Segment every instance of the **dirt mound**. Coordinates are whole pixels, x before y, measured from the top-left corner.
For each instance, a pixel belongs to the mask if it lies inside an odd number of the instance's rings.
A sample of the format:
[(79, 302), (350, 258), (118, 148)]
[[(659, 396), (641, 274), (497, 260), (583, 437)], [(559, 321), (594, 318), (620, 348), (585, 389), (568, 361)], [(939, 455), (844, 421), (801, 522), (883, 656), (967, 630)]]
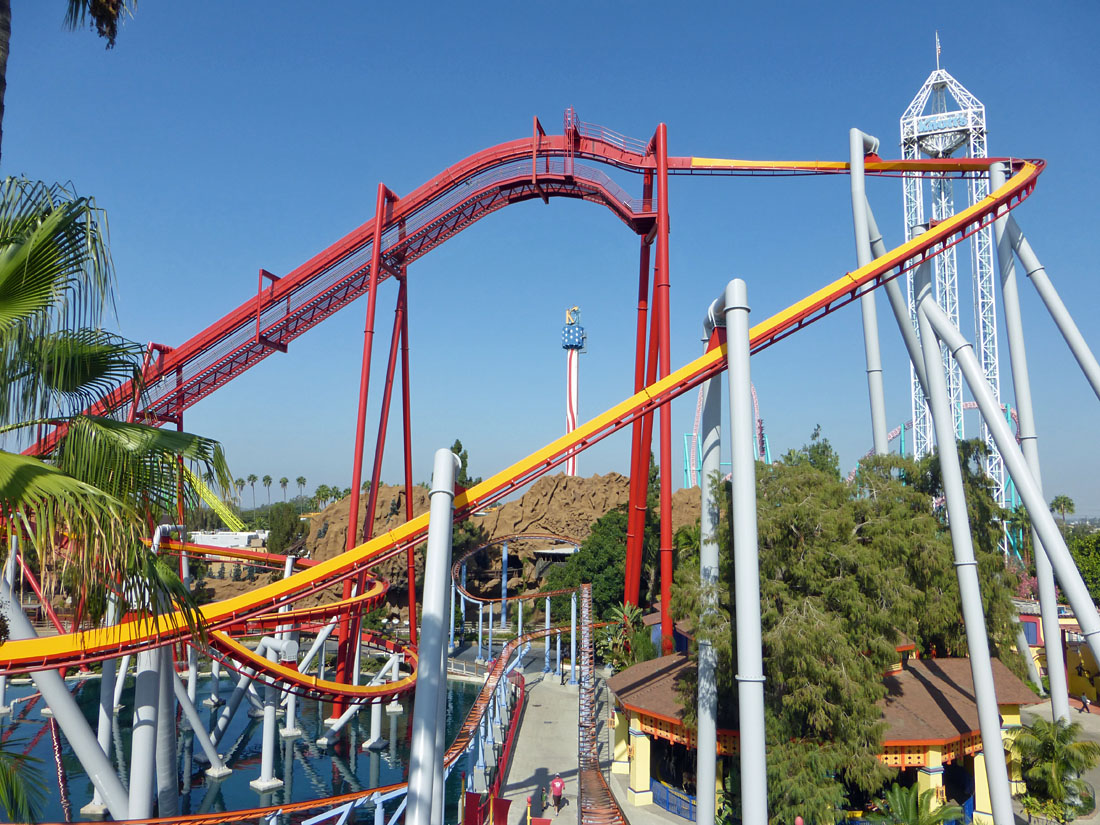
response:
[[(617, 472), (585, 478), (560, 475), (542, 477), (520, 498), (473, 516), (474, 523), (483, 528), (491, 540), (519, 533), (546, 532), (583, 542), (589, 534), (592, 523), (611, 509), (626, 504), (630, 480)], [(346, 550), (349, 500), (344, 498), (312, 517), (306, 547), (311, 558), (322, 562)], [(509, 586), (512, 592), (536, 590), (540, 571), (535, 562), (535, 550), (546, 542), (516, 542), (509, 545)], [(405, 522), (405, 499), (403, 486), (382, 484), (380, 488), (374, 518), (374, 535), (378, 535)], [(407, 575), (406, 560), (401, 556), (379, 564), (373, 572), (389, 580), (391, 587), (388, 599), (394, 612), (406, 613)], [(500, 552), (488, 552), (483, 564), (471, 569), (468, 584), (473, 592), (500, 593)], [(673, 497), (673, 528), (695, 523), (700, 511), (699, 490), (695, 488), (676, 491)], [(412, 491), (414, 516), (429, 509), (428, 489), (417, 487)], [(366, 518), (367, 498), (364, 494), (358, 506), (360, 523)], [(423, 571), (423, 550), (417, 549), (416, 568), (418, 579)]]

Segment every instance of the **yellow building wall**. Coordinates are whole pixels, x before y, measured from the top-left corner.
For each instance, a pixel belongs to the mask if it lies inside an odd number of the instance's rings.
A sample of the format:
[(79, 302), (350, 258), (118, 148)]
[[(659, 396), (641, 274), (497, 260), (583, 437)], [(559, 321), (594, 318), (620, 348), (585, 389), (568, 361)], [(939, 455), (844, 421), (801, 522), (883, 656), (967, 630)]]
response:
[(1092, 703), (1096, 703), (1098, 699), (1097, 685), (1100, 681), (1100, 669), (1087, 644), (1079, 643), (1068, 644), (1066, 649), (1067, 683), (1069, 692), (1073, 698), (1079, 699), (1083, 695), (1087, 695)]
[(629, 781), (627, 797), (628, 803), (635, 806), (640, 806), (652, 804), (653, 796), (651, 789), (651, 743), (649, 737), (638, 729), (638, 717), (632, 713), (629, 733), (630, 752), (629, 761)]
[(630, 773), (629, 747), (630, 743), (629, 736), (629, 719), (627, 713), (621, 709), (617, 709), (613, 716), (614, 725), (612, 773), (626, 775)]

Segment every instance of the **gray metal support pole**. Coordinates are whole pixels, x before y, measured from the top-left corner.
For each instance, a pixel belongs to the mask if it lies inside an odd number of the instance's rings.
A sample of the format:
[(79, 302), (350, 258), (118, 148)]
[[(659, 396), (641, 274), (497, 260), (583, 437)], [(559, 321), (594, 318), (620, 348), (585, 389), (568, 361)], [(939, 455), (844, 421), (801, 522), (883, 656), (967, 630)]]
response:
[[(885, 284), (885, 289), (891, 308), (924, 395), (928, 398), (927, 382), (920, 343), (910, 316), (906, 298), (902, 292), (899, 278), (893, 278)], [(869, 204), (866, 204), (866, 217), (872, 255), (875, 259), (887, 253), (887, 249)], [(904, 427), (901, 435), (903, 440), (901, 452), (904, 456)]]
[(1100, 662), (1100, 617), (1055, 521), (1029, 471), (1026, 462), (981, 370), (972, 347), (943, 313), (930, 308), (927, 315), (937, 334), (955, 357), (995, 441), (1018, 492), (1041, 539), (1041, 545), (1051, 561), (1057, 580), (1073, 610), (1078, 624), (1094, 656)]
[(489, 602), (487, 606), (488, 608), (488, 633), (486, 657), (487, 660), (491, 660), (494, 658), (493, 649), (493, 633), (494, 629), (493, 614), (493, 603)]
[(478, 603), (478, 626), (477, 649), (477, 654), (475, 660), (476, 663), (483, 663), (485, 660), (482, 653), (483, 632), (484, 620), (484, 604)]
[(214, 778), (223, 777), (231, 773), (231, 769), (225, 766), (220, 756), (217, 752), (201, 719), (195, 706), (187, 699), (186, 688), (181, 679), (173, 672), (173, 690), (185, 717), (189, 722), (195, 737), (198, 741), (211, 766), (206, 771), (207, 776)]
[(548, 674), (551, 670), (550, 659), (551, 643), (551, 639), (549, 631), (551, 626), (550, 617), (550, 598), (546, 596), (545, 603), (544, 629), (547, 631), (545, 638), (545, 655), (543, 672)]
[[(449, 643), (447, 649), (449, 654), (453, 654), (455, 650), (455, 626), (454, 611), (452, 607), (449, 618)], [(456, 587), (455, 583), (452, 579), (450, 588), (451, 596), (450, 602), (453, 604)]]
[[(103, 660), (100, 688), (97, 727), (97, 740), (105, 755), (110, 759), (112, 742), (112, 727), (114, 715), (114, 706), (113, 701), (117, 660), (113, 658)], [(101, 816), (107, 810), (97, 787), (91, 803), (81, 808), (81, 813), (85, 815)], [(108, 625), (114, 625), (117, 619), (117, 600), (113, 596), (108, 601), (106, 621)], [(11, 587), (12, 576), (6, 571), (7, 583)], [(14, 548), (8, 562), (14, 565)], [(5, 712), (0, 707), (0, 713)]]
[[(465, 636), (466, 602), (465, 595), (460, 600), (461, 615), (460, 616), (462, 628), (461, 632), (464, 640)], [(467, 565), (464, 561), (461, 566), (461, 588), (465, 593), (467, 585)]]
[(224, 702), (220, 697), (221, 663), (219, 659), (215, 658), (211, 658), (210, 696), (203, 700), (203, 704), (213, 709), (218, 707)]
[(261, 762), (261, 774), (258, 780), (253, 780), (248, 784), (251, 788), (261, 793), (266, 793), (283, 785), (283, 781), (274, 776), (274, 759), (277, 734), (277, 705), (280, 692), (274, 683), (267, 683), (265, 687), (263, 714)]
[[(1031, 394), (1025, 343), (1012, 249), (1006, 231), (1007, 215), (997, 218), (994, 225), (995, 239), (999, 262), (1003, 306), (1022, 451), (1036, 485), (1041, 490), (1041, 476), (1036, 427)], [(1053, 718), (1069, 721), (1068, 690), (1065, 673), (1065, 662), (1057, 611), (1057, 600), (1053, 569), (1045, 552), (1041, 549), (1038, 534), (1032, 529), (1032, 543), (1034, 548), (1041, 615)], [(990, 187), (995, 190), (1005, 183), (1004, 164), (994, 164), (990, 170)], [(1020, 652), (1026, 655), (1032, 669), (1036, 666), (1025, 646)]]
[[(192, 704), (197, 700), (197, 676), (198, 672), (197, 651), (192, 645), (186, 645), (187, 665), (187, 694)], [(190, 593), (192, 589), (192, 579), (188, 551), (182, 550), (180, 558), (182, 583), (186, 591)], [(181, 539), (186, 541), (186, 535), (181, 533)]]
[(555, 675), (560, 677), (562, 675), (561, 654), (561, 634), (560, 630), (556, 634), (556, 662)]
[[(104, 801), (113, 819), (122, 820), (129, 817), (129, 804), (126, 791), (63, 680), (55, 669), (31, 673), (32, 680), (53, 713), (53, 718), (57, 722), (88, 777)], [(9, 638), (16, 640), (35, 638), (37, 634), (19, 605), (19, 601), (6, 581), (0, 581), (0, 608), (8, 621)]]
[(240, 677), (228, 701), (221, 711), (211, 736), (215, 745), (219, 744), (248, 689), (254, 673), (250, 668), (242, 668)]
[(522, 599), (517, 599), (517, 617), (516, 636), (518, 637), (523, 634), (523, 604)]
[(124, 688), (131, 659), (131, 654), (124, 654), (121, 659), (116, 680), (113, 699), (113, 707), (118, 708), (121, 703), (121, 694)]
[(1006, 227), (1011, 244), (1025, 269), (1026, 274), (1032, 282), (1051, 316), (1069, 346), (1096, 395), (1100, 399), (1100, 365), (1087, 344), (1026, 238), (1011, 215), (1008, 214)]
[[(443, 825), (446, 775), (444, 769), (444, 755), (446, 750), (447, 704), (447, 657), (445, 651), (441, 649), (439, 665), (440, 681), (440, 688), (437, 695), (437, 709), (436, 716), (437, 722), (434, 729), (436, 758), (433, 763), (431, 810), (431, 825)], [(452, 530), (448, 529), (447, 568), (449, 572), (450, 567)], [(445, 609), (453, 615), (453, 606), (448, 598)], [(445, 599), (447, 592), (444, 588)]]
[(570, 640), (570, 674), (569, 685), (577, 685), (576, 635), (577, 625), (577, 595), (575, 591), (571, 596), (571, 617)]
[(753, 416), (751, 392), (747, 290), (744, 281), (735, 278), (726, 286), (725, 299), (730, 415), (730, 440), (732, 447), (734, 571), (738, 693), (739, 697), (742, 822), (746, 825), (766, 825), (768, 821), (764, 705), (756, 499), (756, 471), (753, 447)]
[(159, 682), (159, 662), (162, 650), (148, 650), (137, 653), (130, 768), (129, 787), (129, 819), (143, 819), (151, 817), (154, 785), (154, 772), (156, 753), (157, 702)]
[(977, 566), (973, 548), (961, 470), (959, 464), (954, 425), (939, 343), (928, 318), (928, 306), (936, 302), (931, 290), (930, 263), (924, 262), (915, 273), (913, 286), (930, 399), (930, 404), (946, 503), (978, 714), (979, 727), (986, 759), (986, 771), (992, 812), (994, 825), (1013, 825), (1013, 816), (1007, 767), (1004, 759), (1000, 719), (994, 686), (985, 620), (982, 607)]
[[(864, 338), (867, 377), (871, 414), (874, 451), (876, 455), (885, 455), (888, 450), (888, 444), (882, 369), (879, 341), (875, 293), (874, 289), (864, 289), (860, 299)], [(878, 150), (878, 140), (854, 128), (849, 133), (851, 195), (857, 262), (860, 267), (870, 263), (872, 258), (867, 219), (867, 202), (865, 192), (864, 153)]]
[(179, 811), (179, 785), (175, 699), (172, 684), (175, 674), (172, 646), (161, 648), (158, 678), (158, 704), (156, 734), (156, 760), (158, 816), (175, 816)]
[[(719, 555), (717, 532), (720, 506), (715, 499), (713, 483), (720, 470), (721, 452), (720, 428), (721, 412), (721, 378), (712, 378), (702, 385), (703, 399), (701, 421), (702, 460), (701, 464), (700, 577), (703, 589), (704, 615), (715, 612), (717, 594)], [(716, 798), (710, 790), (716, 787), (717, 721), (717, 689), (716, 685), (717, 653), (709, 639), (700, 638), (698, 647), (697, 754), (696, 787), (706, 792), (697, 792), (697, 822), (715, 822)]]
[(508, 568), (509, 557), (508, 554), (508, 541), (504, 541), (502, 545), (501, 586), (500, 630), (504, 630), (507, 626), (506, 611), (507, 613), (507, 590)]
[[(338, 623), (339, 619), (335, 618), (328, 623), (317, 635), (312, 645), (300, 662), (298, 667), (300, 672), (306, 672), (310, 667), (313, 660), (323, 648), (326, 641), (329, 637)], [(323, 662), (324, 658), (323, 653), (320, 660)]]
[(453, 510), (454, 481), (459, 459), (446, 449), (439, 449), (435, 455), (430, 505), (429, 527), (422, 602), (423, 609), (419, 642), (419, 664), (414, 701), (406, 821), (407, 825), (430, 825), (432, 809), (431, 802), (435, 773), (435, 763), (442, 760), (443, 753), (436, 753), (436, 727), (445, 723), (437, 718), (440, 692), (445, 690), (444, 675), (441, 671), (445, 629), (446, 589), (449, 576)]

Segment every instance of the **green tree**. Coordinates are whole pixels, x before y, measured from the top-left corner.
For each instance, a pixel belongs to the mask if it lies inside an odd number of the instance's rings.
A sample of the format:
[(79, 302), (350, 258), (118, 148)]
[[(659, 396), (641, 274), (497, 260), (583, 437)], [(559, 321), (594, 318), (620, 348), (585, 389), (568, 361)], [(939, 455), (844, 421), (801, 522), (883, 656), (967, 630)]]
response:
[(1100, 533), (1071, 535), (1068, 544), (1069, 549), (1079, 571), (1094, 601), (1100, 600)]
[[(883, 726), (877, 702), (886, 695), (881, 675), (896, 658), (896, 646), (903, 632), (924, 650), (946, 655), (966, 654), (957, 584), (945, 515), (934, 508), (935, 495), (920, 486), (934, 487), (934, 468), (895, 456), (864, 459), (851, 485), (841, 479), (831, 446), (816, 430), (811, 443), (771, 465), (757, 464), (758, 526), (770, 810), (776, 822), (790, 822), (799, 814), (809, 823), (832, 821), (833, 812), (846, 802), (850, 791), (873, 794), (893, 772), (878, 761)], [(699, 614), (704, 595), (699, 582), (697, 553), (680, 560), (673, 596), (674, 616), (693, 621), (698, 639), (708, 638), (718, 652), (719, 725), (738, 727), (730, 593), (718, 590), (719, 611), (713, 620)], [(975, 546), (994, 653), (1011, 657), (1011, 598), (1015, 585), (998, 550), (999, 525), (988, 488), (973, 480), (973, 511), (993, 518), (990, 528), (976, 530)], [(721, 493), (720, 581), (731, 582), (729, 485), (713, 478)], [(691, 674), (680, 687), (687, 723), (694, 724), (695, 679)]]
[(458, 456), (460, 462), (460, 466), (455, 480), (457, 484), (465, 488), (468, 488), (482, 481), (481, 477), (474, 478), (469, 476), (467, 471), (468, 467), (468, 455), (460, 440), (457, 438), (451, 448), (451, 452)]
[(1075, 504), (1073, 500), (1065, 495), (1057, 495), (1052, 500), (1050, 504), (1050, 511), (1057, 512), (1061, 515), (1063, 537), (1065, 538), (1067, 514), (1071, 514), (1075, 513)]
[(1022, 727), (1009, 734), (1009, 745), (1012, 755), (1020, 761), (1022, 774), (1028, 792), (1024, 799), (1024, 805), (1065, 822), (1072, 820), (1078, 811), (1077, 801), (1088, 786), (1079, 777), (1100, 762), (1100, 744), (1089, 741), (1079, 741), (1081, 727), (1079, 723), (1059, 719), (1052, 722), (1038, 717), (1033, 724)]
[(288, 486), (290, 480), (286, 477), (281, 477), (279, 480), (279, 484), (282, 490), (284, 498), (284, 504), (286, 501), (286, 493)]
[(273, 482), (273, 479), (271, 475), (264, 475), (262, 478), (262, 483), (265, 488), (267, 492), (268, 503), (269, 507), (271, 505), (270, 496), (270, 489)]
[(256, 508), (255, 495), (255, 484), (260, 478), (255, 474), (249, 474), (247, 478), (247, 482), (251, 488), (253, 500), (253, 510), (257, 509)]
[(303, 497), (305, 493), (305, 489), (307, 484), (307, 480), (305, 476), (298, 476), (295, 482), (299, 490), (299, 496)]
[(877, 805), (875, 812), (865, 817), (867, 821), (884, 825), (937, 825), (963, 819), (963, 811), (960, 806), (953, 804), (945, 804), (933, 808), (935, 790), (930, 788), (921, 793), (917, 784), (907, 788), (894, 783)]
[(271, 553), (284, 554), (286, 550), (302, 538), (305, 533), (305, 526), (292, 505), (285, 503), (276, 503), (270, 508), (269, 515), (270, 526), (267, 542), (267, 550)]
[(232, 483), (236, 490), (236, 497), (239, 507), (243, 490), (246, 485), (245, 479), (238, 477)]

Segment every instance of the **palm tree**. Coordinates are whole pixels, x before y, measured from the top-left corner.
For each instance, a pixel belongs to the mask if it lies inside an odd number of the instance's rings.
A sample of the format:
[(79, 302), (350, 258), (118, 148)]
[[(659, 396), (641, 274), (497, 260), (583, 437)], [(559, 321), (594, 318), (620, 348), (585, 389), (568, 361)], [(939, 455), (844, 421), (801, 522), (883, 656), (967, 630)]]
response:
[(268, 504), (270, 507), (270, 488), (273, 481), (272, 476), (268, 475), (264, 475), (262, 479), (262, 483), (265, 488), (267, 492)]
[(946, 804), (933, 808), (935, 790), (930, 788), (921, 793), (917, 784), (905, 789), (894, 783), (877, 805), (877, 810), (864, 818), (871, 822), (889, 825), (937, 825), (955, 820), (961, 820), (963, 816), (962, 808), (954, 804)]
[(1020, 554), (1027, 566), (1031, 564), (1031, 522), (1029, 513), (1024, 505), (1019, 504), (1011, 511), (1007, 521), (1009, 531), (1021, 552)]
[(241, 500), (241, 496), (246, 483), (244, 479), (237, 477), (233, 482), (233, 484), (236, 489), (238, 506), (240, 507)]
[(1089, 741), (1078, 741), (1082, 725), (1061, 719), (1052, 722), (1039, 717), (1033, 724), (1022, 727), (1009, 734), (1009, 746), (1013, 757), (1019, 760), (1023, 777), (1028, 791), (1025, 804), (1029, 798), (1039, 803), (1053, 803), (1055, 812), (1064, 823), (1072, 819), (1076, 800), (1087, 786), (1079, 777), (1100, 762), (1100, 744)]
[(296, 484), (299, 490), (299, 500), (304, 499), (304, 493), (307, 483), (306, 477), (302, 476), (298, 476), (296, 479)]
[(253, 510), (257, 509), (256, 508), (255, 497), (255, 484), (260, 478), (255, 474), (249, 474), (247, 478), (248, 483), (251, 487), (253, 499)]
[(1050, 508), (1052, 512), (1059, 512), (1061, 516), (1063, 538), (1065, 537), (1066, 523), (1066, 515), (1075, 513), (1075, 504), (1072, 499), (1064, 495), (1057, 495), (1052, 500), (1050, 504)]
[(289, 482), (289, 479), (286, 477), (281, 477), (279, 480), (279, 484), (283, 492), (284, 498), (284, 503), (286, 503), (286, 493)]
[[(180, 488), (179, 457), (197, 464), (198, 474), (226, 484), (229, 476), (217, 442), (189, 434), (78, 414), (81, 410), (129, 378), (139, 379), (141, 348), (99, 328), (101, 311), (111, 304), (114, 279), (99, 212), (94, 203), (60, 187), (9, 178), (0, 182), (0, 433), (28, 442), (42, 429), (55, 430), (57, 437), (30, 455), (0, 451), (0, 505), (10, 530), (21, 534), (27, 550), (35, 554), (46, 587), (62, 580), (74, 601), (87, 606), (82, 618), (97, 621), (103, 617), (92, 605), (106, 605), (108, 592), (116, 599), (121, 612), (183, 608), (187, 622), (197, 629), (194, 601), (170, 567), (144, 546), (149, 524), (163, 512), (174, 512), (180, 489), (191, 506), (198, 500), (189, 483)], [(34, 819), (36, 783), (27, 776), (24, 760), (0, 754), (0, 803), (12, 821)], [(65, 547), (59, 550), (57, 537), (64, 534)]]
[(318, 509), (323, 509), (331, 494), (330, 488), (326, 485), (323, 484), (318, 486), (315, 492), (315, 501), (316, 499)]

